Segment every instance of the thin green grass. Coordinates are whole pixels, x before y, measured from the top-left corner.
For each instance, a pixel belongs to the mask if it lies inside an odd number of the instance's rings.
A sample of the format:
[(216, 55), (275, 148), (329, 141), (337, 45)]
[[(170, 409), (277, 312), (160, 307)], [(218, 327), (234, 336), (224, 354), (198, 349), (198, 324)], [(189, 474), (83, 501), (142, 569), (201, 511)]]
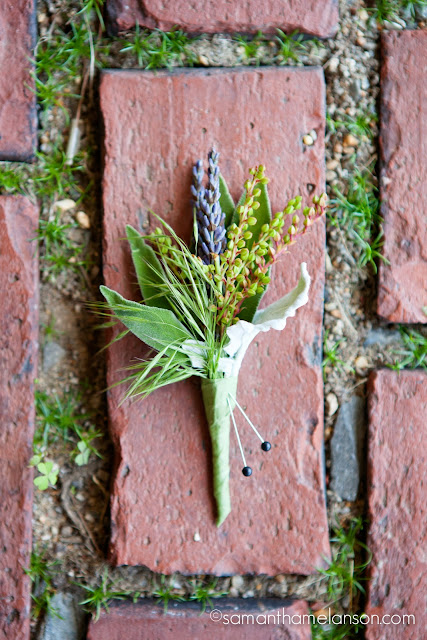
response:
[(332, 552), (332, 559), (328, 564), (327, 568), (318, 570), (321, 576), (320, 580), (324, 588), (323, 598), (328, 602), (327, 607), (333, 608), (345, 602), (350, 614), (358, 613), (354, 624), (346, 621), (342, 624), (322, 624), (318, 621), (312, 624), (312, 640), (340, 640), (356, 638), (360, 637), (360, 632), (365, 626), (359, 622), (361, 614), (360, 607), (360, 596), (366, 595), (364, 584), (367, 580), (366, 570), (372, 559), (372, 554), (364, 542), (360, 539), (365, 524), (362, 518), (358, 517), (351, 520), (348, 526), (342, 526), (334, 528), (334, 534), (331, 540)]
[(260, 65), (260, 49), (267, 42), (266, 37), (260, 30), (253, 36), (244, 36), (240, 34), (236, 34), (232, 39), (240, 46), (242, 59), (252, 64)]
[(56, 591), (53, 585), (53, 581), (54, 575), (58, 572), (55, 568), (58, 562), (51, 562), (47, 561), (45, 551), (40, 549), (36, 546), (31, 553), (29, 569), (25, 569), (25, 573), (29, 576), (32, 584), (32, 603), (31, 616), (35, 621), (42, 615), (46, 613), (59, 617), (58, 611), (52, 605), (52, 598)]
[(401, 326), (399, 327), (403, 348), (393, 351), (394, 355), (398, 356), (393, 364), (388, 366), (392, 369), (398, 371), (406, 369), (422, 369), (427, 370), (427, 336), (420, 332)]
[(144, 29), (141, 30), (137, 22), (135, 31), (130, 39), (124, 42), (121, 52), (133, 54), (139, 67), (149, 70), (153, 70), (161, 68), (171, 68), (175, 66), (181, 66), (185, 63), (186, 66), (192, 66), (194, 62), (194, 57), (188, 46), (192, 41), (183, 31), (176, 28), (166, 32), (158, 30), (151, 31)]
[(339, 129), (344, 129), (348, 131), (358, 138), (364, 138), (372, 139), (375, 134), (375, 124), (378, 120), (378, 116), (376, 114), (369, 111), (360, 111), (353, 117), (346, 114), (342, 120), (333, 118), (328, 114), (326, 118), (328, 127), (331, 132), (336, 133)]
[(65, 393), (61, 398), (58, 394), (52, 395), (36, 390), (35, 395), (36, 417), (36, 428), (33, 441), (33, 456), (30, 464), (38, 469), (39, 475), (34, 479), (34, 483), (41, 491), (56, 484), (59, 470), (56, 464), (47, 457), (53, 445), (63, 444), (64, 449), (71, 444), (73, 448), (70, 452), (70, 457), (79, 467), (88, 463), (91, 455), (102, 457), (100, 453), (93, 443), (103, 435), (89, 421), (92, 415), (82, 413), (80, 409), (81, 401), (80, 395), (71, 392)]
[(284, 65), (290, 60), (298, 62), (300, 54), (307, 52), (307, 46), (304, 40), (304, 36), (297, 31), (295, 31), (290, 34), (285, 34), (282, 30), (278, 29), (276, 38), (277, 50), (277, 54), (276, 58), (280, 65)]
[(79, 604), (84, 606), (87, 611), (92, 613), (94, 620), (97, 621), (101, 615), (102, 609), (109, 613), (109, 606), (113, 600), (123, 600), (129, 598), (132, 592), (128, 591), (115, 589), (114, 583), (110, 577), (107, 566), (103, 573), (100, 585), (93, 586), (77, 583), (86, 593), (86, 598), (79, 603)]
[(326, 330), (324, 334), (323, 353), (323, 359), (322, 364), (324, 381), (327, 377), (328, 369), (336, 369), (342, 372), (354, 373), (354, 369), (345, 362), (338, 354), (340, 346), (346, 339), (342, 338), (332, 343), (329, 337), (329, 330)]
[(382, 218), (380, 214), (380, 205), (378, 197), (378, 189), (375, 185), (371, 171), (367, 170), (362, 171), (356, 170), (353, 176), (349, 181), (346, 195), (342, 193), (336, 188), (334, 190), (336, 197), (331, 200), (331, 205), (328, 215), (329, 219), (333, 225), (342, 228), (353, 242), (358, 256), (358, 263), (361, 268), (369, 263), (376, 274), (378, 261), (388, 262), (381, 252), (383, 241)]
[(376, 0), (372, 13), (379, 24), (383, 24), (386, 22), (391, 22), (401, 15), (410, 17), (414, 20), (418, 18), (418, 12), (427, 7), (427, 0)]

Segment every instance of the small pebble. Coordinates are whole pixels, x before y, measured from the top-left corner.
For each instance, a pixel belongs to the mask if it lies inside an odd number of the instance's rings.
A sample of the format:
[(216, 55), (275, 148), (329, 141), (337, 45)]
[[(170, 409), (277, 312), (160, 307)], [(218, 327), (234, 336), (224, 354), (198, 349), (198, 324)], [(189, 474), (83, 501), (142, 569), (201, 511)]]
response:
[(328, 418), (335, 414), (339, 406), (337, 396), (333, 393), (331, 392), (327, 394), (326, 399), (326, 406)]
[(76, 214), (76, 220), (79, 226), (83, 229), (90, 229), (91, 226), (89, 216), (83, 211), (78, 211)]
[(311, 135), (309, 134), (307, 134), (303, 136), (303, 143), (307, 146), (312, 146), (314, 143), (314, 141)]
[(331, 72), (334, 73), (337, 71), (339, 64), (339, 59), (335, 57), (334, 57), (329, 60), (328, 67)]
[(198, 60), (201, 65), (205, 66), (209, 66), (209, 61), (207, 57), (203, 55), (199, 55)]
[(241, 590), (244, 585), (244, 581), (243, 577), (239, 575), (236, 575), (232, 577), (231, 582), (233, 588), (237, 590)]
[(68, 211), (74, 208), (76, 205), (75, 201), (71, 199), (62, 199), (64, 200), (60, 200), (55, 203), (55, 207), (59, 209), (63, 212)]
[(356, 358), (355, 362), (354, 362), (357, 373), (361, 374), (361, 375), (365, 374), (367, 370), (369, 367), (369, 363), (366, 357), (364, 356), (360, 356)]
[(200, 534), (197, 532), (196, 532), (193, 537), (194, 541), (199, 542), (201, 539)]
[(335, 170), (339, 165), (339, 161), (336, 159), (330, 159), (326, 164), (327, 171), (328, 170)]
[(71, 526), (64, 526), (61, 530), (61, 535), (64, 537), (68, 537), (72, 536), (73, 532), (73, 530)]
[(359, 140), (353, 135), (349, 133), (348, 135), (347, 133), (343, 140), (343, 146), (346, 147), (354, 147), (358, 145), (359, 144)]
[(331, 182), (337, 178), (337, 174), (333, 171), (327, 171), (325, 177), (327, 182)]

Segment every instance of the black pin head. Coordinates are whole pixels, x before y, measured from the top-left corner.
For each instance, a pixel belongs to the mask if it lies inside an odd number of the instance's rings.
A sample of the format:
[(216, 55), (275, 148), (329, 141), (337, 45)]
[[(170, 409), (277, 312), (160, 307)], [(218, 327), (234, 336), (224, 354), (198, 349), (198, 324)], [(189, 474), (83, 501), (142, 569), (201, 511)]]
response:
[(264, 451), (269, 451), (271, 448), (271, 444), (267, 441), (266, 441), (261, 444), (261, 449)]
[(251, 476), (252, 474), (252, 468), (248, 466), (245, 466), (242, 470), (243, 475), (247, 477)]

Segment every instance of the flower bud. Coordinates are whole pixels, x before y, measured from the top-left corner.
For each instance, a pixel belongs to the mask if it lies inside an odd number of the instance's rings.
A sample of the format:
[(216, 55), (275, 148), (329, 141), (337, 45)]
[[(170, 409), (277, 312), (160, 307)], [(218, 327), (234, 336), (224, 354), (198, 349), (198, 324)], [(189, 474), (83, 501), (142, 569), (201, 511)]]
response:
[(253, 235), (252, 233), (253, 232), (247, 231), (243, 234), (243, 238), (246, 240), (247, 240), (251, 239)]
[(258, 220), (254, 217), (249, 217), (247, 221), (249, 226), (253, 226), (256, 225), (257, 221)]
[(256, 201), (254, 201), (252, 207), (255, 210), (259, 209), (260, 205), (260, 202)]

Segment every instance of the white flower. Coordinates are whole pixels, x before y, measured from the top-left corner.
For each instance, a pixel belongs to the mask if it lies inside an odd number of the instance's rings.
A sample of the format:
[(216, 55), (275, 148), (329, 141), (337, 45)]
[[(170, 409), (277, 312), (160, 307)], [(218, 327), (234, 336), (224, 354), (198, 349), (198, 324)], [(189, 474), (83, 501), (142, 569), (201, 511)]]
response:
[[(310, 277), (308, 273), (306, 263), (302, 263), (300, 279), (296, 287), (282, 298), (265, 309), (256, 312), (252, 322), (241, 320), (227, 329), (228, 343), (224, 348), (225, 353), (230, 357), (221, 357), (219, 361), (219, 370), (227, 377), (237, 376), (245, 354), (252, 340), (261, 332), (266, 332), (273, 328), (280, 331), (285, 328), (287, 318), (294, 317), (297, 309), (307, 303), (310, 284)], [(188, 340), (181, 345), (189, 356), (193, 367), (200, 369), (204, 368), (206, 360), (206, 348), (203, 342)]]

